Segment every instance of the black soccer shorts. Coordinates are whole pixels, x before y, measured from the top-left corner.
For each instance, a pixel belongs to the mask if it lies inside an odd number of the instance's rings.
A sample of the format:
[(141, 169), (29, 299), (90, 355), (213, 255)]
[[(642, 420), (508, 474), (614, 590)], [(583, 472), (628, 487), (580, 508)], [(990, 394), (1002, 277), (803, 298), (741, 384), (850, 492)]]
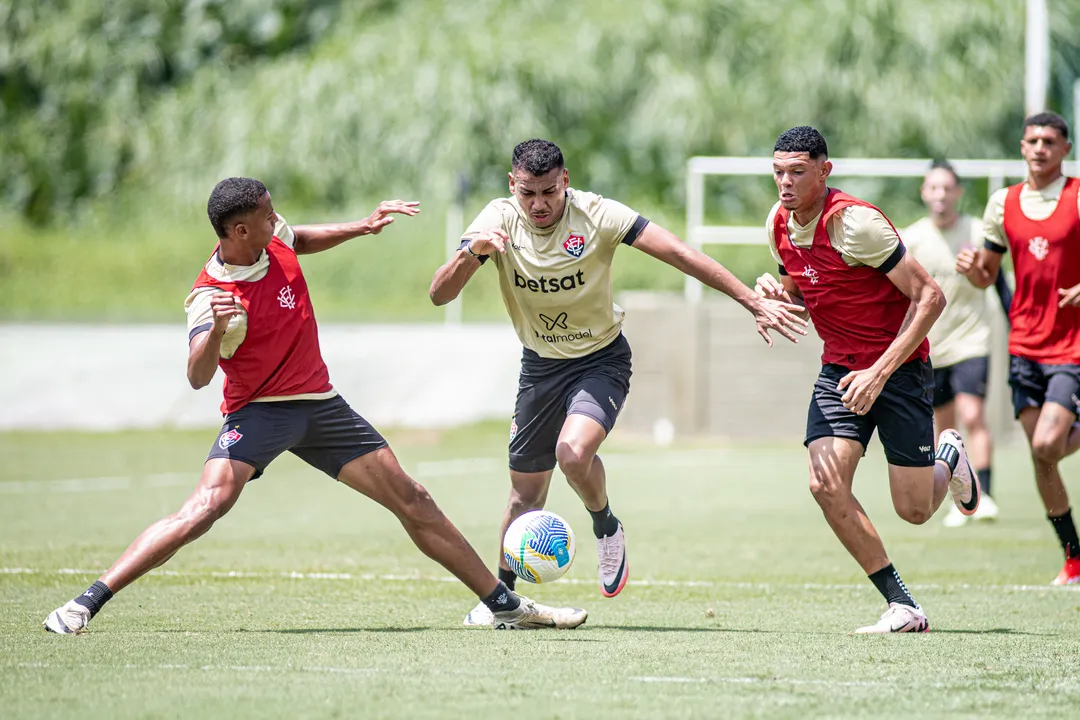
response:
[(509, 451), (510, 469), (521, 472), (541, 472), (552, 470), (556, 465), (556, 444), (567, 415), (581, 414), (596, 420), (610, 434), (629, 392), (632, 369), (630, 345), (622, 334), (611, 344), (585, 357), (561, 360), (542, 358), (531, 350), (524, 350), (514, 417), (511, 424)]
[(952, 402), (957, 394), (967, 394), (982, 398), (986, 397), (989, 365), (989, 358), (984, 356), (967, 359), (948, 366), (934, 368), (934, 391), (933, 406), (937, 408)]
[(1043, 364), (1014, 355), (1010, 357), (1010, 372), (1009, 383), (1011, 388), (1015, 416), (1019, 417), (1020, 412), (1027, 407), (1040, 407), (1048, 401), (1062, 406), (1074, 413), (1080, 415), (1080, 365), (1070, 364)]

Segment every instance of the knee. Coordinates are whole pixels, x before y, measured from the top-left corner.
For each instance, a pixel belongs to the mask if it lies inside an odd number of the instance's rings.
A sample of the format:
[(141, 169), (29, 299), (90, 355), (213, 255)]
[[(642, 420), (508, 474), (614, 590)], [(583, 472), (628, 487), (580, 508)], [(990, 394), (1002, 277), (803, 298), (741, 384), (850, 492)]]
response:
[(931, 517), (933, 513), (929, 507), (910, 504), (895, 505), (895, 509), (899, 517), (909, 523), (916, 525), (925, 524)]
[(1045, 439), (1036, 437), (1032, 440), (1031, 447), (1032, 456), (1035, 462), (1050, 466), (1054, 465), (1061, 459), (1062, 455), (1060, 448), (1059, 443), (1049, 442)]
[(809, 486), (810, 491), (817, 503), (823, 508), (831, 507), (843, 499), (847, 493), (841, 483), (834, 481), (824, 474), (820, 472), (816, 469), (811, 475)]
[(524, 513), (529, 511), (543, 508), (546, 498), (546, 492), (544, 488), (540, 487), (531, 487), (525, 488), (513, 487), (510, 495), (509, 506), (512, 517), (517, 517)]
[(215, 522), (227, 513), (231, 505), (215, 495), (199, 497), (194, 503), (190, 503), (183, 508), (179, 514), (179, 520), (186, 534), (192, 536), (200, 536), (209, 530)]
[(592, 464), (593, 456), (565, 442), (558, 442), (556, 449), (556, 456), (560, 469), (568, 479), (577, 479), (586, 477)]
[(405, 484), (406, 490), (399, 502), (398, 514), (402, 519), (406, 519), (414, 523), (424, 524), (442, 520), (442, 514), (431, 495), (424, 486), (409, 478)]

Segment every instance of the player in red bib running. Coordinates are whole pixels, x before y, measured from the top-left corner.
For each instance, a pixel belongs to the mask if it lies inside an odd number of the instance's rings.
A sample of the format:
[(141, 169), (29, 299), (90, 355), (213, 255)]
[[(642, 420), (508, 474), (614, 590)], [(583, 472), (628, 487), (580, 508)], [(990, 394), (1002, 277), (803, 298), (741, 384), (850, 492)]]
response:
[(934, 451), (932, 394), (933, 384), (926, 334), (946, 304), (941, 290), (924, 269), (908, 255), (894, 227), (880, 211), (867, 203), (827, 186), (831, 169), (825, 140), (816, 129), (802, 125), (781, 134), (774, 148), (773, 171), (780, 198), (766, 222), (771, 248), (779, 266), (780, 281), (768, 274), (759, 278), (756, 289), (765, 297), (804, 305), (824, 344), (823, 366), (814, 387), (809, 410), (805, 443), (809, 453), (810, 489), (834, 532), (890, 605), (878, 623), (858, 629), (858, 633), (921, 632), (929, 628), (925, 614), (911, 596), (888, 557), (880, 537), (852, 491), (853, 477), (875, 428), (885, 450), (894, 509), (901, 518), (914, 524), (924, 524), (937, 510), (949, 490), (961, 512), (971, 515), (979, 504), (979, 492), (960, 437), (954, 430), (942, 431), (936, 456)]
[(1061, 166), (1071, 149), (1067, 122), (1056, 113), (1041, 113), (1025, 119), (1020, 150), (1030, 172), (1024, 182), (999, 191), (990, 197), (984, 216), (984, 246), (978, 253), (969, 249), (958, 256), (957, 269), (978, 287), (988, 287), (997, 278), (1005, 251), (1011, 252), (1017, 286), (1009, 314), (1010, 383), (1016, 416), (1020, 421), (1030, 445), (1037, 487), (1051, 523), (1065, 552), (1065, 563), (1053, 585), (1080, 583), (1080, 545), (1066, 490), (1057, 465), (1080, 446), (1080, 431), (1076, 424), (1080, 406), (1080, 179), (1064, 177)]
[(188, 380), (194, 389), (208, 385), (220, 365), (226, 376), (222, 409), (226, 419), (206, 461), (198, 486), (179, 511), (149, 526), (88, 590), (48, 615), (43, 624), (48, 631), (77, 634), (112, 596), (148, 572), (168, 561), (180, 548), (207, 532), (235, 503), (248, 481), (258, 477), (285, 450), (392, 511), (420, 550), (450, 571), (490, 608), (496, 629), (572, 628), (586, 621), (585, 610), (547, 608), (515, 594), (495, 578), (423, 487), (405, 473), (383, 437), (335, 392), (321, 356), (315, 317), (297, 255), (325, 251), (355, 237), (380, 233), (399, 214), (410, 216), (419, 212), (418, 202), (386, 201), (367, 219), (355, 223), (289, 227), (274, 211), (269, 193), (261, 182), (247, 178), (228, 178), (213, 188), (207, 211), (220, 243), (200, 274), (188, 299), (189, 333)]

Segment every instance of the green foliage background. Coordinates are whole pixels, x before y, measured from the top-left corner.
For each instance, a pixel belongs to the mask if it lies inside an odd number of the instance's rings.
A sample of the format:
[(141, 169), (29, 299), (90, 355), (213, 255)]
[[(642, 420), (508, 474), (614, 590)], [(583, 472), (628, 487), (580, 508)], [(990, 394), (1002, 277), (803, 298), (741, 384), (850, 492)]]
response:
[[(6, 230), (0, 253), (0, 316), (12, 318), (176, 319), (181, 295), (214, 242), (202, 212), (208, 190), (221, 177), (240, 173), (261, 178), (272, 188), (276, 203), (293, 223), (355, 217), (379, 198), (399, 194), (424, 201), (427, 220), (397, 225), (389, 238), (310, 259), (326, 316), (338, 319), (425, 318), (439, 315), (424, 305), (427, 281), (443, 254), (442, 210), (465, 178), (470, 188), (469, 212), (503, 191), (511, 146), (525, 137), (546, 136), (563, 146), (575, 185), (616, 197), (680, 231), (685, 160), (692, 155), (766, 154), (779, 131), (796, 124), (812, 123), (826, 133), (834, 156), (1014, 157), (1023, 114), (1023, 0), (859, 0), (663, 0), (587, 2), (464, 0), (16, 0), (0, 4), (0, 217)], [(1050, 0), (1054, 75), (1050, 106), (1071, 116), (1071, 84), (1080, 73), (1080, 3)], [(710, 183), (710, 206), (725, 219), (756, 223), (772, 202), (768, 184)], [(628, 251), (619, 262), (621, 287), (678, 287), (679, 278)], [(919, 212), (911, 184), (884, 183), (872, 189), (899, 223)], [(765, 266), (760, 248), (724, 249), (722, 259), (745, 277)], [(492, 284), (480, 284), (466, 301), (482, 316), (499, 312)]]

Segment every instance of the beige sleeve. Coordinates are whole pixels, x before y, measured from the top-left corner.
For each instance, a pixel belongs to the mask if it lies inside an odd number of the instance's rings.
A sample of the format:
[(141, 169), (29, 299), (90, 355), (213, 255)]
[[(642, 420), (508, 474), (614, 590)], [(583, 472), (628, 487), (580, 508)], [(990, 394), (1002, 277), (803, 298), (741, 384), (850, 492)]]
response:
[[(213, 315), (210, 304), (211, 298), (219, 289), (211, 286), (197, 288), (191, 292), (185, 302), (185, 309), (187, 317), (187, 325), (189, 336), (188, 341), (202, 332), (208, 331), (213, 324)], [(220, 350), (220, 356), (225, 359), (231, 358), (246, 337), (246, 313), (242, 312), (231, 319), (222, 338)]]
[(274, 230), (274, 236), (277, 237), (291, 248), (295, 247), (295, 235), (292, 229), (281, 215), (277, 215), (277, 221)]
[(507, 230), (505, 217), (503, 209), (506, 201), (502, 199), (498, 199), (490, 202), (479, 214), (468, 227), (462, 235), (463, 239), (471, 238), (480, 232), (486, 230), (498, 229)]
[(1008, 239), (1004, 229), (1004, 206), (1009, 188), (1002, 188), (993, 193), (989, 199), (983, 216), (982, 229), (982, 238), (984, 242), (988, 241), (1000, 247), (1008, 249), (1009, 245)]
[(597, 196), (599, 201), (594, 205), (593, 215), (601, 237), (609, 247), (616, 248), (637, 221), (639, 214), (627, 206), (614, 200)]
[(780, 203), (778, 201), (768, 214), (765, 226), (769, 249), (772, 256), (778, 266), (784, 266), (778, 250), (774, 233), (774, 224), (776, 215), (780, 207)]
[(879, 211), (863, 206), (851, 206), (840, 212), (842, 231), (840, 238), (832, 238), (834, 243), (842, 253), (865, 265), (876, 268), (882, 265), (892, 254), (900, 243), (900, 237), (887, 220)]

